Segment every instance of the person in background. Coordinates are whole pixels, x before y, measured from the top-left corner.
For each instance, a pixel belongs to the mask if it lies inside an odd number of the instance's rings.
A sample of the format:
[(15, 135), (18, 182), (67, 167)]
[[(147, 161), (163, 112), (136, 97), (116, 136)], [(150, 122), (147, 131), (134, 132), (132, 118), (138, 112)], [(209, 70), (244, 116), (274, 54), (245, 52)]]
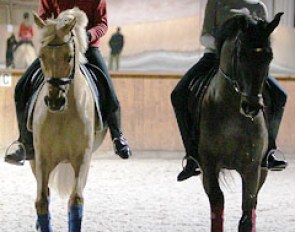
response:
[[(193, 176), (200, 174), (199, 165), (197, 161), (198, 145), (193, 134), (193, 123), (188, 110), (188, 95), (189, 91), (188, 87), (190, 83), (194, 78), (198, 78), (204, 74), (206, 74), (213, 68), (215, 68), (218, 63), (215, 53), (216, 53), (215, 40), (216, 33), (222, 24), (231, 17), (237, 14), (247, 14), (256, 18), (267, 19), (267, 10), (262, 1), (256, 0), (208, 0), (205, 11), (205, 17), (200, 40), (202, 44), (205, 48), (205, 52), (203, 56), (184, 76), (179, 82), (171, 94), (171, 99), (174, 109), (178, 125), (182, 138), (186, 153), (185, 159), (187, 159), (186, 165), (179, 174), (176, 180), (182, 181)], [(278, 160), (275, 155), (277, 149), (276, 140), (280, 124), (282, 118), (287, 97), (286, 92), (282, 89), (277, 81), (270, 75), (267, 79), (267, 86), (263, 91), (263, 96), (264, 102), (267, 107), (266, 113), (268, 120), (269, 146), (262, 164), (264, 166), (271, 170), (283, 170), (287, 165), (286, 160)]]
[(27, 12), (25, 12), (23, 16), (23, 20), (19, 27), (19, 31), (18, 34), (19, 38), (19, 42), (17, 46), (19, 46), (24, 43), (28, 43), (32, 45), (33, 47), (33, 42), (32, 42), (34, 34), (33, 27), (30, 21), (30, 14)]
[(7, 39), (6, 54), (6, 68), (13, 68), (14, 64), (13, 63), (13, 54), (16, 47), (17, 43), (14, 33), (12, 33), (10, 37)]
[(121, 29), (122, 28), (118, 27), (116, 33), (114, 33), (109, 41), (109, 45), (111, 49), (110, 57), (109, 62), (109, 69), (112, 70), (113, 70), (113, 62), (115, 61), (116, 66), (116, 70), (119, 70), (120, 61), (120, 57), (124, 44), (124, 37), (121, 33)]
[[(62, 11), (76, 7), (85, 12), (88, 18), (87, 35), (89, 43), (89, 47), (85, 55), (89, 63), (95, 65), (101, 70), (104, 77), (107, 81), (110, 94), (108, 101), (109, 105), (105, 108), (107, 122), (110, 130), (115, 152), (115, 153), (125, 160), (131, 156), (131, 151), (121, 129), (121, 124), (120, 105), (118, 100), (107, 68), (99, 49), (101, 36), (105, 35), (108, 28), (106, 0), (89, 0), (85, 1), (67, 0), (40, 0), (39, 5), (39, 16), (44, 20), (57, 17)], [(34, 153), (32, 135), (26, 128), (26, 106), (31, 96), (32, 88), (32, 77), (35, 71), (41, 67), (39, 59), (36, 59), (21, 78), (17, 84), (15, 91), (15, 96), (16, 110), (20, 135), (18, 141), (20, 145), (16, 151), (5, 156), (5, 161), (12, 164), (21, 165), (26, 153), (26, 160), (34, 159)], [(24, 152), (23, 146), (26, 148)]]

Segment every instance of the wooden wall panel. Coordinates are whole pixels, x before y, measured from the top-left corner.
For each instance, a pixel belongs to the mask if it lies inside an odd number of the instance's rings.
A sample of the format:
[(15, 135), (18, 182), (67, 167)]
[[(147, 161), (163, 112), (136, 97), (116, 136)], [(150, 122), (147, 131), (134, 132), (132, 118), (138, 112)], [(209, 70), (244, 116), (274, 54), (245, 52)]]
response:
[[(124, 133), (130, 144), (133, 150), (152, 150), (179, 151), (183, 150), (180, 136), (178, 131), (174, 114), (170, 101), (170, 94), (177, 82), (180, 75), (150, 74), (141, 74), (113, 73), (115, 87), (121, 104), (122, 112), (122, 125)], [(0, 148), (6, 148), (18, 135), (16, 123), (13, 95), (15, 84), (21, 73), (13, 73), (13, 85), (9, 88), (0, 87)], [(278, 140), (278, 145), (284, 150), (295, 151), (295, 125), (294, 121), (295, 109), (295, 78), (280, 78), (280, 82), (289, 95), (284, 117)], [(103, 150), (112, 150), (111, 138), (107, 134), (107, 138), (101, 148)]]

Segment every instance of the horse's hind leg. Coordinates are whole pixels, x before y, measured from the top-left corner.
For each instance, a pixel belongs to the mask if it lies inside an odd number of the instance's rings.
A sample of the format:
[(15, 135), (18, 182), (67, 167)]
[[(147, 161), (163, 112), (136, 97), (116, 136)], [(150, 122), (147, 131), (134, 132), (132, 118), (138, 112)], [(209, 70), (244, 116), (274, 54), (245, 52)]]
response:
[(223, 232), (223, 224), (224, 204), (224, 196), (220, 188), (218, 179), (219, 175), (219, 170), (217, 170), (211, 166), (212, 167), (208, 166), (203, 171), (203, 183), (206, 194), (208, 195), (211, 209), (211, 232)]
[(36, 170), (35, 170), (37, 182), (37, 199), (35, 203), (35, 205), (37, 212), (37, 224), (36, 226), (38, 231), (45, 232), (52, 232), (52, 231), (50, 223), (49, 202), (49, 198), (48, 200), (49, 194), (48, 183), (49, 175), (50, 171), (47, 166), (43, 165), (40, 162), (36, 162)]
[(256, 168), (250, 168), (241, 175), (242, 177), (242, 186), (243, 190), (242, 192), (243, 196), (242, 205), (243, 214), (241, 220), (240, 218), (239, 227), (239, 232), (256, 232), (256, 214), (257, 196), (260, 177), (260, 167)]
[(81, 231), (81, 227), (83, 214), (83, 206), (84, 202), (83, 195), (83, 191), (85, 186), (88, 173), (89, 169), (89, 161), (81, 160), (80, 161), (75, 163), (77, 164), (72, 164), (74, 168), (75, 174), (75, 185), (72, 193), (70, 197), (68, 206), (69, 208), (69, 231), (72, 232), (79, 232)]

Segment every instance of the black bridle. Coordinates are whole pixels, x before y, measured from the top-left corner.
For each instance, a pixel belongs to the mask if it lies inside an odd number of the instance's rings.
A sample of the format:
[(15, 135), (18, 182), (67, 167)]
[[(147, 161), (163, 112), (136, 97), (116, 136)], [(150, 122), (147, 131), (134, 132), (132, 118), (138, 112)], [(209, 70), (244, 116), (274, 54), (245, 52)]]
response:
[(73, 67), (69, 76), (65, 77), (59, 77), (61, 78), (53, 77), (45, 77), (45, 81), (51, 85), (57, 88), (61, 91), (64, 92), (66, 91), (64, 87), (65, 86), (71, 83), (75, 76), (75, 75), (76, 55), (74, 37), (72, 33), (71, 36), (69, 40), (63, 43), (59, 44), (49, 44), (45, 46), (53, 48), (59, 48), (64, 46), (70, 43), (73, 43), (74, 50), (74, 54), (73, 59), (74, 59), (73, 63)]
[[(262, 95), (261, 93), (256, 95), (257, 96), (250, 95), (242, 91), (240, 87), (239, 83), (237, 79), (237, 74), (238, 76), (237, 69), (237, 63), (239, 55), (241, 48), (242, 42), (240, 38), (239, 37), (241, 33), (238, 33), (237, 37), (236, 35), (235, 45), (232, 57), (232, 74), (231, 76), (225, 73), (221, 67), (219, 65), (219, 71), (222, 75), (230, 84), (233, 88), (235, 92), (251, 101), (256, 102), (254, 101), (259, 101), (262, 99)], [(251, 49), (256, 52), (263, 52), (265, 49), (266, 48), (258, 47), (258, 48)]]

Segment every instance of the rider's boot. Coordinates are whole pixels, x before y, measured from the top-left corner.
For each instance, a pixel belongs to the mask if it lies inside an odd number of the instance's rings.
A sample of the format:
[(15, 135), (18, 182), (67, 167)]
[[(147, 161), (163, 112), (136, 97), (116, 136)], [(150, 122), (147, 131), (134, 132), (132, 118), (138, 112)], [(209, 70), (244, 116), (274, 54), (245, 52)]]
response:
[(193, 138), (194, 137), (190, 134), (193, 129), (191, 125), (189, 113), (182, 109), (180, 109), (174, 108), (175, 113), (178, 125), (184, 145), (186, 152), (185, 160), (186, 158), (187, 160), (186, 166), (183, 169), (178, 175), (177, 177), (177, 181), (182, 181), (187, 179), (193, 176), (197, 176), (201, 173), (200, 170), (199, 165), (195, 157), (197, 156), (197, 144)]
[(273, 171), (280, 171), (286, 168), (288, 164), (286, 160), (281, 160), (276, 157), (276, 153), (282, 153), (277, 148), (276, 144), (276, 140), (278, 133), (281, 120), (283, 115), (284, 109), (283, 107), (282, 107), (273, 112), (272, 112), (268, 109), (266, 109), (265, 113), (267, 114), (268, 122), (268, 143), (269, 143), (267, 152), (262, 162), (262, 167), (265, 167)]
[(109, 126), (113, 143), (115, 154), (119, 155), (122, 159), (128, 159), (132, 154), (131, 150), (126, 139), (125, 139), (121, 130), (120, 109), (120, 107), (116, 112), (112, 112), (109, 117), (107, 121)]
[(34, 153), (33, 142), (32, 133), (27, 130), (26, 123), (27, 119), (26, 115), (26, 111), (25, 111), (21, 109), (26, 108), (19, 105), (23, 103), (21, 102), (17, 102), (16, 105), (16, 111), (17, 117), (20, 136), (17, 142), (15, 142), (19, 144), (17, 149), (13, 152), (5, 155), (5, 162), (16, 165), (23, 165), (25, 160), (30, 160), (34, 159)]

